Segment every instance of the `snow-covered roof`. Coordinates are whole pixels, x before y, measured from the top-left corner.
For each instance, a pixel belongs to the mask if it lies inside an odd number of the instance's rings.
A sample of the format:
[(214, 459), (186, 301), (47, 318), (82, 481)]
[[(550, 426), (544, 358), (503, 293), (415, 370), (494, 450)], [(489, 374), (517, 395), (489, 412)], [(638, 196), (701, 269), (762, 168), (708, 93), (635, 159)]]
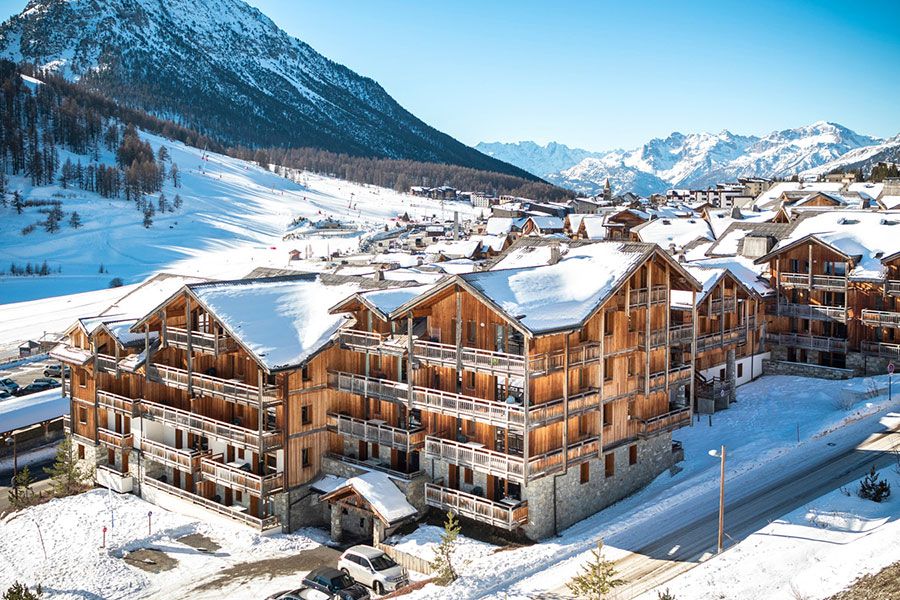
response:
[(541, 266), (550, 264), (553, 246), (558, 248), (560, 256), (565, 255), (569, 250), (569, 244), (565, 243), (560, 243), (555, 246), (547, 245), (541, 245), (535, 246), (523, 244), (519, 244), (509, 249), (491, 268), (491, 270), (496, 270), (520, 268)]
[(708, 221), (716, 240), (720, 237), (732, 223), (738, 222), (759, 223), (771, 222), (778, 214), (776, 210), (760, 211), (748, 211), (740, 213), (740, 218), (734, 218), (732, 209), (709, 209), (707, 212), (709, 218)]
[(63, 396), (60, 387), (33, 394), (5, 400), (0, 403), (0, 433), (4, 433), (61, 417), (69, 412), (69, 399)]
[(417, 510), (408, 502), (404, 494), (393, 482), (387, 474), (377, 471), (370, 471), (348, 479), (323, 496), (325, 500), (329, 495), (348, 487), (352, 489), (365, 499), (375, 513), (388, 525), (402, 521), (417, 514)]
[(448, 274), (456, 274), (469, 273), (475, 270), (476, 263), (473, 260), (464, 258), (449, 260), (434, 264), (433, 266)]
[(476, 241), (480, 243), (482, 247), (487, 248), (495, 252), (499, 252), (503, 250), (505, 244), (508, 238), (507, 235), (501, 234), (496, 235), (474, 235), (470, 237), (470, 241)]
[(541, 231), (560, 231), (564, 229), (564, 220), (558, 217), (548, 216), (531, 216), (527, 218)]
[(486, 232), (489, 235), (498, 235), (510, 233), (514, 224), (517, 219), (506, 217), (491, 217), (487, 219)]
[(735, 257), (707, 258), (690, 263), (699, 267), (717, 267), (727, 269), (737, 279), (760, 296), (765, 297), (772, 295), (774, 291), (767, 280), (762, 276), (766, 269), (766, 265), (756, 265), (752, 259), (737, 256)]
[(800, 183), (798, 182), (778, 182), (773, 185), (766, 191), (760, 194), (755, 201), (755, 205), (761, 209), (768, 209), (775, 208), (782, 195), (787, 192), (807, 192), (811, 193), (820, 192), (828, 192), (835, 193), (840, 192), (843, 187), (843, 183), (819, 182)]
[(230, 333), (251, 352), (267, 370), (279, 370), (299, 365), (323, 347), (342, 323), (343, 316), (329, 314), (329, 308), (340, 300), (362, 289), (360, 283), (347, 283), (336, 285), (324, 285), (318, 277), (299, 279), (247, 280), (189, 286), (192, 292)]
[(477, 240), (459, 240), (455, 241), (447, 241), (439, 242), (429, 245), (424, 252), (427, 254), (438, 254), (450, 256), (470, 258), (478, 251), (481, 243)]
[(847, 191), (852, 193), (856, 193), (870, 200), (877, 200), (883, 192), (884, 186), (883, 182), (878, 183), (868, 182), (858, 182), (849, 184)]
[(356, 297), (373, 309), (381, 313), (386, 316), (393, 311), (407, 302), (431, 288), (433, 286), (427, 284), (419, 286), (403, 287), (381, 290), (362, 291), (356, 294)]
[(707, 221), (698, 217), (691, 218), (658, 218), (640, 225), (632, 229), (639, 237), (642, 242), (655, 243), (666, 249), (672, 244), (679, 248), (699, 238), (714, 240), (713, 234)]
[(605, 214), (598, 214), (596, 215), (586, 215), (582, 221), (588, 239), (593, 240), (598, 240), (606, 238), (606, 231), (604, 225)]
[(121, 298), (100, 314), (107, 320), (140, 319), (180, 289), (185, 285), (209, 281), (209, 279), (198, 277), (193, 277), (164, 273), (159, 273), (144, 281), (136, 288)]
[(63, 342), (58, 344), (50, 350), (49, 355), (52, 357), (62, 361), (72, 363), (78, 365), (85, 365), (92, 357), (92, 353), (87, 350), (66, 344), (67, 343)]

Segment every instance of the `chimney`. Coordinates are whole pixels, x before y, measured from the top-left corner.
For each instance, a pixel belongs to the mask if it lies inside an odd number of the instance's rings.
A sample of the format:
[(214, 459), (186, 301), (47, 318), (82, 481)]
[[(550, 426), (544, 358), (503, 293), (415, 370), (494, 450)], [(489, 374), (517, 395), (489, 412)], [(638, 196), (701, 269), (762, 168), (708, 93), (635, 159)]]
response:
[(459, 218), (458, 211), (454, 211), (453, 239), (455, 241), (459, 241)]
[(381, 267), (377, 268), (373, 276), (373, 280), (376, 281), (383, 281), (384, 279), (383, 269)]
[(561, 257), (560, 250), (558, 245), (552, 245), (550, 251), (550, 256), (549, 263), (550, 265), (557, 264)]
[(736, 205), (735, 204), (732, 208), (731, 214), (731, 218), (738, 220), (742, 220), (743, 216), (741, 212), (740, 207)]
[(669, 244), (668, 253), (673, 257), (676, 253), (676, 245), (675, 243), (671, 243)]

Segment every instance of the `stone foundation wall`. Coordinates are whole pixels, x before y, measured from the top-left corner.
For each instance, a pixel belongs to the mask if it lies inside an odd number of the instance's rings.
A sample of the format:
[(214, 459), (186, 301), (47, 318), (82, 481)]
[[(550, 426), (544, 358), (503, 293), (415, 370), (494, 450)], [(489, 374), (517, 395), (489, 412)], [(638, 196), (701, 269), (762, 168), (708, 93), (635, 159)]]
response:
[(278, 493), (270, 496), (273, 504), (273, 514), (278, 517), (284, 532), (290, 532), (302, 527), (328, 527), (330, 520), (329, 504), (325, 502), (319, 502), (319, 493), (310, 489), (309, 485), (303, 485), (288, 491)]
[(854, 369), (842, 369), (831, 367), (824, 367), (816, 364), (791, 362), (775, 360), (768, 360), (763, 362), (764, 375), (786, 375), (806, 377), (834, 380), (842, 380), (854, 377)]
[[(549, 475), (530, 482), (527, 487), (523, 487), (523, 496), (528, 502), (528, 521), (523, 528), (528, 538), (541, 539), (553, 535), (593, 514), (645, 486), (662, 473), (671, 468), (674, 463), (671, 432), (646, 440), (641, 440), (615, 449), (589, 461), (589, 481), (581, 483), (581, 465), (571, 466), (566, 474), (554, 476)], [(614, 454), (614, 474), (606, 478), (605, 467), (605, 454)], [(630, 465), (629, 447), (637, 444), (637, 464)]]

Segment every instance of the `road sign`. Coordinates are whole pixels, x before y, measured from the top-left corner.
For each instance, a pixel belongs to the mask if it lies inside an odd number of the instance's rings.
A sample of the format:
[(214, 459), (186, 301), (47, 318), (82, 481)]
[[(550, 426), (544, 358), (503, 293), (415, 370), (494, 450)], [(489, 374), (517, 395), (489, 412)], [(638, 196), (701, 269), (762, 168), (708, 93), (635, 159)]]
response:
[(891, 374), (894, 372), (895, 368), (893, 363), (889, 363), (888, 368), (888, 373)]

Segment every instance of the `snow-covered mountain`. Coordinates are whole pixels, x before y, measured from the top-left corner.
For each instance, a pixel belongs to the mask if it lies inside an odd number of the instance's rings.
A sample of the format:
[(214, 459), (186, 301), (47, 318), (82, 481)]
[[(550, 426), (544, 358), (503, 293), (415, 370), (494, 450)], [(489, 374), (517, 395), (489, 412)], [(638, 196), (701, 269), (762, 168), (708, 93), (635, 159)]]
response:
[(587, 158), (602, 156), (602, 153), (597, 153), (582, 149), (574, 148), (554, 142), (541, 146), (531, 141), (524, 141), (513, 143), (494, 142), (490, 143), (480, 142), (474, 147), (479, 151), (498, 159), (515, 165), (541, 177), (557, 173), (570, 168)]
[(30, 0), (24, 11), (0, 26), (0, 57), (17, 62), (24, 60), (79, 81), (113, 99), (176, 121), (235, 144), (271, 146), (312, 147), (357, 155), (441, 162), (533, 178), (519, 169), (490, 158), (423, 123), (397, 103), (378, 83), (322, 56), (305, 43), (288, 35), (258, 10), (239, 0)]
[[(579, 162), (556, 172), (540, 172), (550, 182), (582, 192), (595, 193), (601, 190), (608, 177), (615, 193), (630, 191), (645, 195), (674, 187), (707, 187), (716, 183), (752, 176), (784, 176), (819, 169), (826, 165), (839, 164), (845, 157), (857, 161), (873, 155), (897, 143), (859, 134), (838, 124), (823, 121), (804, 127), (775, 131), (763, 137), (737, 135), (725, 130), (717, 134), (703, 133), (684, 134), (676, 132), (663, 139), (656, 137), (637, 149), (592, 153)], [(546, 170), (541, 168), (542, 158), (538, 152), (542, 147), (521, 142), (517, 144), (478, 144), (479, 149), (490, 148), (494, 155), (535, 173)], [(560, 164), (555, 159), (559, 153), (554, 148), (544, 161), (549, 165)]]

